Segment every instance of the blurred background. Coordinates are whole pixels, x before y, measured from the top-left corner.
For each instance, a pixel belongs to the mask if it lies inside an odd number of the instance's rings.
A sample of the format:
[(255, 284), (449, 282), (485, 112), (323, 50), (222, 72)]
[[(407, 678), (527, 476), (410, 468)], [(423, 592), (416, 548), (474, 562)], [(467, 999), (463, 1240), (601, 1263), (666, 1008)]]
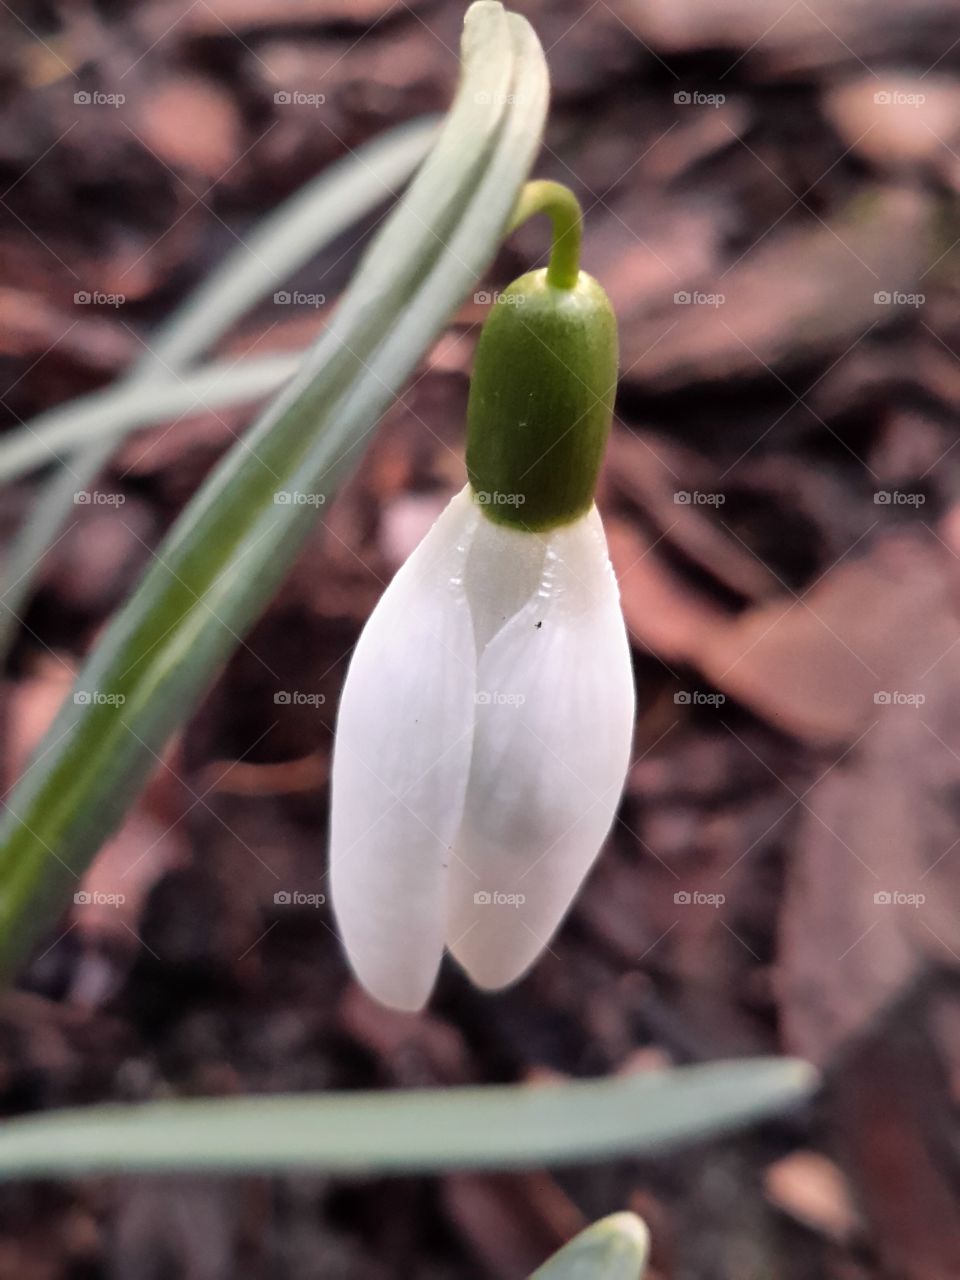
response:
[[(785, 1051), (825, 1070), (823, 1095), (806, 1113), (666, 1158), (515, 1175), (345, 1183), (321, 1178), (112, 1180), (22, 1186), (0, 1192), (0, 1278), (449, 1280), (522, 1277), (588, 1219), (628, 1206), (648, 1218), (657, 1280), (949, 1280), (960, 1275), (960, 894), (960, 423), (960, 211), (960, 9), (942, 0), (904, 0), (892, 7), (828, 0), (516, 0), (547, 50), (555, 98), (537, 174), (571, 184), (587, 210), (584, 264), (608, 289), (622, 322), (622, 387), (600, 498), (634, 648), (639, 698), (634, 760), (620, 817), (585, 891), (556, 941), (523, 983), (493, 998), (480, 994), (450, 965), (426, 1014), (412, 1019), (376, 1007), (349, 979), (324, 898), (327, 783), (335, 709), (350, 649), (385, 583), (463, 479), (464, 408), (475, 338), (499, 287), (546, 258), (548, 230), (535, 222), (514, 236), (385, 421), (358, 475), (318, 517), (312, 544), (167, 756), (132, 816), (98, 859), (71, 911), (0, 1006), (0, 1106), (8, 1114), (116, 1098), (543, 1080)], [(286, 195), (390, 126), (447, 107), (454, 89), (463, 4), (425, 0), (17, 0), (0, 6), (0, 211), (2, 414), (9, 427), (123, 375), (179, 299)], [(2, 783), (10, 787), (106, 620), (128, 594), (185, 502), (256, 411), (247, 405), (197, 412), (128, 437), (71, 515), (17, 617), (2, 690)], [(231, 333), (219, 355), (298, 352), (319, 333), (394, 191)], [(42, 494), (42, 473), (5, 489), (0, 532), (5, 546)]]

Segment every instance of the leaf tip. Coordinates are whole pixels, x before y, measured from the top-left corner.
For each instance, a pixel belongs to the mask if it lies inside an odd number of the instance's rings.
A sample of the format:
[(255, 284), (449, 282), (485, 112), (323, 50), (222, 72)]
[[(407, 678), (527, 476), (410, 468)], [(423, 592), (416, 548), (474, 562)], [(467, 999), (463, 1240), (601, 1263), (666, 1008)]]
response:
[(597, 1221), (580, 1233), (533, 1275), (530, 1280), (582, 1280), (588, 1276), (602, 1276), (607, 1280), (640, 1280), (647, 1265), (650, 1246), (649, 1232), (643, 1220), (630, 1211), (619, 1211)]

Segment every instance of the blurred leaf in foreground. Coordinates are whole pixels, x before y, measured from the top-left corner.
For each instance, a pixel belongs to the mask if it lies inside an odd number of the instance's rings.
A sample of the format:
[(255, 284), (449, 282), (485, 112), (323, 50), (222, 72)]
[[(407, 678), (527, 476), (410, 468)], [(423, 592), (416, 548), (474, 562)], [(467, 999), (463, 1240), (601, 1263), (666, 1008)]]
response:
[(105, 1106), (40, 1114), (9, 1121), (0, 1130), (0, 1179), (85, 1173), (252, 1172), (303, 1169), (344, 1175), (430, 1173), (449, 1169), (518, 1168), (568, 1164), (624, 1156), (714, 1136), (779, 1112), (804, 1100), (815, 1086), (816, 1072), (797, 1059), (759, 1059), (714, 1063), (614, 1078), (545, 1085), (518, 1085), (202, 1099)]

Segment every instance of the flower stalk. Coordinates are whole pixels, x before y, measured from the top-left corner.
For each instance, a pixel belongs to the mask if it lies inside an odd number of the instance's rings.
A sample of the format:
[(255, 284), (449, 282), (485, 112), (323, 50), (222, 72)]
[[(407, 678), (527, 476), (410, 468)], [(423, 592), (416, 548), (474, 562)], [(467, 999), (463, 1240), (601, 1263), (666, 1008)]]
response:
[(552, 221), (553, 241), (546, 277), (549, 284), (558, 289), (573, 289), (579, 277), (582, 233), (582, 210), (576, 197), (568, 187), (555, 181), (535, 180), (525, 184), (508, 227), (508, 232), (512, 232), (531, 218), (540, 214), (547, 214)]

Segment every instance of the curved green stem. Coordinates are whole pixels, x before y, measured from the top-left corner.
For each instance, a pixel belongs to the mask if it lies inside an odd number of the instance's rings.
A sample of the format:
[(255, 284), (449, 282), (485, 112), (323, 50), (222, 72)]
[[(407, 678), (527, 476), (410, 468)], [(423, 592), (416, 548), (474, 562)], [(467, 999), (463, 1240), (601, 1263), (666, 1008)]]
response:
[(547, 282), (555, 288), (572, 289), (578, 281), (582, 230), (582, 210), (576, 197), (570, 189), (564, 185), (550, 180), (537, 180), (525, 183), (507, 229), (511, 232), (530, 218), (541, 213), (547, 213), (551, 219), (553, 230), (553, 243), (547, 271)]

